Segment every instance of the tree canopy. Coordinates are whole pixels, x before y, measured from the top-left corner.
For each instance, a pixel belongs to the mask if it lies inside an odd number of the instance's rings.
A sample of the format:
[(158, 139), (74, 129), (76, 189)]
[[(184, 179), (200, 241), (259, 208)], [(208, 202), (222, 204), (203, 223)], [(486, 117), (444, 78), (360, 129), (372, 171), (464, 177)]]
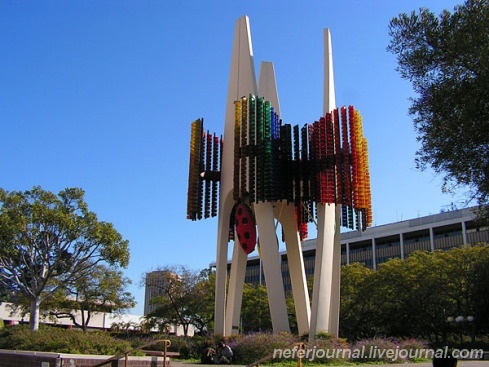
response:
[(68, 318), (72, 320), (73, 324), (83, 329), (86, 333), (92, 316), (96, 312), (121, 312), (126, 309), (134, 307), (135, 303), (133, 296), (126, 289), (127, 285), (131, 284), (131, 280), (123, 276), (122, 271), (115, 268), (110, 268), (101, 264), (94, 267), (89, 277), (78, 278), (73, 284), (61, 289), (43, 308), (49, 308), (49, 314), (57, 318)]
[[(453, 341), (458, 332), (462, 331), (474, 338), (476, 334), (485, 336), (489, 330), (489, 317), (487, 313), (489, 306), (489, 285), (487, 281), (489, 272), (489, 244), (458, 247), (445, 251), (438, 250), (434, 252), (416, 251), (405, 259), (392, 259), (379, 265), (377, 272), (357, 263), (342, 267), (341, 292), (340, 335), (352, 340), (379, 335), (385, 335), (397, 337), (420, 337), (433, 343), (446, 344), (447, 340)], [(462, 315), (466, 318), (472, 316), (473, 320), (471, 325), (465, 324), (456, 325), (447, 321)]]
[(56, 195), (39, 187), (35, 187), (31, 190), (9, 192), (0, 188), (0, 283), (12, 291), (21, 294), (30, 301), (30, 326), (32, 330), (37, 330), (39, 322), (39, 311), (41, 303), (61, 289), (65, 289), (81, 279), (89, 277), (94, 268), (100, 264), (127, 267), (129, 260), (128, 241), (123, 239), (110, 222), (99, 221), (95, 213), (89, 211), (84, 199), (84, 190), (77, 188), (66, 188)]
[(445, 10), (438, 17), (428, 9), (422, 8), (409, 14), (404, 13), (392, 19), (389, 25), (390, 42), (387, 49), (397, 56), (398, 68), (401, 77), (410, 81), (417, 96), (412, 101), (409, 112), (412, 116), (421, 146), (416, 154), (416, 163), (418, 168), (423, 169), (430, 167), (437, 173), (442, 174), (444, 179), (444, 189), (449, 191), (455, 187), (464, 186), (470, 195), (468, 199), (477, 199), (482, 206), (489, 203), (489, 6), (489, 2), (485, 0), (467, 0), (464, 4), (457, 6), (452, 12)]
[(266, 287), (262, 284), (256, 285), (245, 283), (244, 285), (242, 302), (240, 326), (241, 331), (245, 333), (265, 331), (272, 330), (272, 326), (267, 291)]
[(144, 275), (142, 282), (151, 293), (150, 305), (154, 306), (152, 311), (147, 316), (149, 327), (157, 326), (164, 330), (176, 325), (180, 325), (183, 327), (184, 335), (188, 335), (189, 326), (192, 325), (198, 329), (201, 333), (205, 334), (213, 317), (214, 293), (213, 289), (214, 279), (214, 275), (207, 270), (198, 271), (192, 270), (183, 265), (176, 265), (161, 267), (154, 271), (149, 272)]
[[(377, 271), (357, 262), (341, 267), (341, 278), (340, 335), (352, 341), (384, 335), (401, 338), (421, 338), (437, 345), (459, 345), (461, 333), (475, 341), (476, 336), (488, 335), (489, 329), (489, 282), (489, 244), (480, 243), (476, 245), (463, 245), (444, 251), (415, 251), (404, 259), (394, 258), (379, 265)], [(147, 287), (153, 288), (151, 303), (157, 308), (148, 315), (149, 326), (153, 328), (156, 324), (165, 327), (181, 324), (186, 332), (191, 323), (203, 332), (212, 325), (214, 300), (214, 274), (210, 270), (194, 271), (180, 265), (163, 267), (156, 271), (145, 274), (144, 281)], [(239, 329), (243, 333), (261, 332), (272, 330), (266, 286), (244, 283)], [(290, 292), (287, 297), (287, 308), (292, 329), (297, 331), (293, 298)], [(447, 321), (464, 315), (464, 322), (456, 323)], [(311, 293), (313, 279), (309, 278), (308, 285)], [(472, 316), (471, 321), (467, 322), (468, 316)]]

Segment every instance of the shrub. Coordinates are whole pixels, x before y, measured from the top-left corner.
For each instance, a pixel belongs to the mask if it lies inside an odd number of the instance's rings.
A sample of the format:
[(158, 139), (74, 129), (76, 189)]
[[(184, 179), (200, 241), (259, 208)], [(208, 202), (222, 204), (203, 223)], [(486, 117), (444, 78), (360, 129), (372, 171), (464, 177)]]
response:
[[(167, 351), (180, 352), (187, 347), (186, 342), (184, 338), (166, 334), (153, 334), (145, 337), (137, 336), (126, 340), (132, 341), (131, 342), (134, 347), (144, 346), (143, 345), (151, 343), (157, 340), (170, 340), (170, 345), (167, 349)], [(161, 343), (156, 343), (146, 347), (144, 347), (145, 350), (164, 351), (164, 345), (161, 341)]]
[[(112, 334), (99, 331), (90, 331), (86, 333), (74, 329), (70, 330), (57, 327), (41, 325), (39, 330), (32, 333), (26, 325), (19, 325), (0, 329), (0, 349), (9, 349), (58, 352), (60, 353), (117, 355), (160, 339), (167, 339), (172, 341), (168, 351), (180, 352), (181, 358), (188, 359), (200, 359), (205, 349), (210, 347), (214, 348), (220, 338), (216, 337), (212, 338), (200, 336), (186, 337), (180, 337), (164, 334)], [(345, 364), (349, 362), (358, 363), (394, 363), (415, 362), (419, 361), (415, 350), (428, 348), (427, 343), (416, 339), (399, 340), (391, 338), (378, 338), (361, 340), (350, 346), (345, 339), (337, 338), (325, 334), (318, 336), (315, 342), (307, 347), (306, 354), (303, 360), (306, 364)], [(282, 359), (270, 360), (282, 364), (295, 363), (297, 359), (297, 349), (292, 349), (294, 344), (300, 342), (299, 337), (286, 333), (254, 333), (246, 335), (240, 335), (229, 337), (226, 341), (233, 350), (235, 355), (235, 362), (239, 364), (247, 364), (252, 363), (272, 354), (275, 349), (290, 349), (294, 354), (283, 355)], [(163, 344), (157, 343), (144, 349), (163, 350)], [(404, 352), (395, 355), (396, 350)], [(306, 344), (307, 340), (301, 340)]]
[[(272, 362), (279, 362), (283, 364), (291, 363), (295, 364), (299, 355), (298, 346), (300, 339), (290, 334), (284, 333), (275, 334), (267, 333), (255, 333), (242, 336), (238, 339), (227, 342), (235, 352), (236, 363), (251, 363), (273, 354), (276, 349), (281, 349), (282, 353), (277, 354), (277, 358), (269, 360)], [(345, 339), (335, 338), (325, 333), (317, 337), (314, 343), (309, 345), (303, 340), (305, 348), (303, 362), (307, 363), (334, 364), (344, 364), (349, 362), (349, 354), (342, 352), (349, 350), (349, 345)]]
[(349, 344), (343, 339), (338, 338), (336, 339), (331, 336), (327, 338), (318, 338), (313, 344), (308, 346), (308, 353), (305, 359), (311, 362), (325, 364), (325, 363), (338, 364), (344, 364), (349, 361), (350, 356), (347, 352), (349, 351)]
[(320, 339), (323, 340), (330, 340), (334, 337), (332, 335), (328, 333), (323, 331), (319, 331), (316, 335), (316, 340)]
[[(394, 363), (402, 363), (406, 361), (394, 357), (390, 351), (396, 351), (397, 345), (392, 339), (386, 338), (374, 338), (372, 339), (366, 339), (360, 340), (353, 345), (352, 350), (352, 357), (354, 362), (371, 362)], [(358, 351), (357, 355), (354, 351)]]
[(420, 340), (411, 338), (409, 339), (401, 340), (399, 343), (399, 349), (406, 350), (408, 354), (408, 358), (407, 358), (409, 362), (420, 362), (427, 359), (427, 356), (423, 356), (423, 353), (417, 352), (416, 351), (426, 350), (430, 347), (427, 342)]
[(353, 358), (352, 362), (371, 362), (394, 363), (398, 363), (415, 362), (421, 360), (415, 357), (419, 354), (413, 351), (427, 348), (427, 343), (423, 341), (414, 339), (399, 340), (391, 338), (374, 338), (361, 340), (355, 343), (352, 348), (352, 355), (356, 349), (358, 351), (363, 351), (363, 353), (358, 353), (357, 358)]
[[(153, 337), (155, 339), (165, 339), (170, 341), (170, 345), (167, 350), (175, 352), (179, 352), (182, 358), (191, 358), (190, 354), (191, 354), (189, 346), (189, 341), (192, 339), (180, 337), (173, 335), (161, 334)], [(148, 349), (163, 351), (164, 349), (164, 343), (159, 343), (152, 346)]]
[(251, 334), (245, 335), (238, 339), (228, 341), (228, 345), (233, 349), (236, 363), (248, 364), (256, 361), (273, 353), (275, 349), (288, 347), (299, 340), (289, 333), (280, 333), (276, 334), (266, 333), (253, 333)]
[(187, 345), (187, 355), (185, 356), (181, 354), (182, 358), (200, 359), (207, 348), (215, 348), (216, 343), (211, 339), (212, 338), (196, 335), (192, 336), (194, 337), (188, 339), (186, 343)]
[[(134, 349), (135, 348), (141, 347), (156, 340), (169, 340), (171, 344), (167, 350), (169, 351), (181, 353), (179, 358), (186, 359), (200, 359), (202, 353), (206, 348), (215, 346), (215, 344), (211, 338), (197, 335), (191, 337), (187, 337), (164, 334), (132, 334), (115, 332), (111, 334), (116, 338), (124, 340), (130, 343)], [(154, 344), (143, 348), (147, 350), (164, 351), (164, 343), (156, 343)]]
[(70, 330), (56, 327), (44, 326), (41, 325), (38, 331), (33, 332), (27, 326), (19, 325), (5, 328), (0, 331), (0, 349), (11, 349), (65, 353), (82, 354), (90, 354), (113, 355), (120, 354), (131, 349), (130, 343), (112, 338), (109, 334), (99, 331), (92, 331), (85, 333), (75, 329)]

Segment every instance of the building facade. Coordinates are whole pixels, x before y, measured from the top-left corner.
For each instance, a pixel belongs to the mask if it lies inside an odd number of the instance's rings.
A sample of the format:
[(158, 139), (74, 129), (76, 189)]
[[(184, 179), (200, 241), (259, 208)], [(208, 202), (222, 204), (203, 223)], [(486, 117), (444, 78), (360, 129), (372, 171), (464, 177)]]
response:
[[(367, 228), (365, 231), (354, 231), (341, 233), (341, 259), (342, 265), (358, 262), (370, 268), (375, 269), (382, 263), (392, 258), (405, 258), (414, 251), (421, 250), (428, 251), (445, 250), (466, 244), (476, 244), (482, 242), (489, 243), (489, 227), (479, 227), (475, 220), (475, 215), (472, 208), (455, 210), (384, 225)], [(248, 259), (245, 278), (245, 283), (258, 284), (265, 284), (260, 258), (256, 255)], [(302, 242), (302, 250), (306, 275), (310, 276), (314, 274), (315, 254), (315, 238)], [(287, 254), (284, 250), (281, 254), (282, 272), (285, 290), (290, 292), (291, 286), (287, 260)]]
[(146, 316), (154, 311), (159, 305), (152, 303), (152, 300), (159, 297), (164, 297), (165, 293), (164, 291), (167, 286), (167, 271), (158, 271), (147, 272), (145, 279), (145, 294), (144, 311), (144, 315)]

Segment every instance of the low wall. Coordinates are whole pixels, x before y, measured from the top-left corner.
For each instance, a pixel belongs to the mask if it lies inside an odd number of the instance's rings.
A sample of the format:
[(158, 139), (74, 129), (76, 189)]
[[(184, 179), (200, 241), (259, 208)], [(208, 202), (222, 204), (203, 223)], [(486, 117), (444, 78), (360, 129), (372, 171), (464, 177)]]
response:
[[(0, 350), (0, 366), (3, 367), (90, 367), (109, 358), (110, 356), (71, 354), (25, 351)], [(156, 356), (142, 357), (129, 356), (127, 367), (170, 367), (170, 358), (167, 357), (165, 366), (163, 362), (163, 357)], [(125, 357), (117, 361), (108, 362), (105, 366), (110, 367), (125, 367)]]
[(59, 354), (56, 353), (40, 352), (20, 351), (0, 350), (0, 366), (5, 367), (62, 367), (57, 364), (59, 360)]

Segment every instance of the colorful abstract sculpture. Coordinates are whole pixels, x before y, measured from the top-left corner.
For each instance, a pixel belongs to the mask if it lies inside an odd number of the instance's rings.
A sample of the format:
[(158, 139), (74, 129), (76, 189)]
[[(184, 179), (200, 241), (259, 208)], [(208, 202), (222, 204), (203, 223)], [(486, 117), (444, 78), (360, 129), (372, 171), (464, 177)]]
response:
[[(363, 230), (372, 223), (370, 184), (367, 143), (362, 130), (362, 116), (352, 106), (335, 108), (330, 35), (325, 31), (326, 54), (324, 114), (315, 121), (301, 126), (282, 123), (273, 67), (272, 63), (262, 63), (257, 88), (254, 73), (248, 17), (238, 19), (236, 28), (226, 114), (224, 141), (204, 131), (202, 118), (193, 122), (191, 132), (187, 218), (194, 220), (219, 215), (216, 291), (215, 333), (225, 336), (237, 332), (247, 254), (252, 253), (258, 241), (267, 288), (274, 331), (289, 331), (277, 241), (275, 219), (281, 223), (286, 246), (299, 330), (300, 334), (325, 331), (337, 336), (339, 312), (339, 279), (340, 259), (339, 226)], [(311, 312), (300, 242), (307, 237), (307, 222), (316, 222), (318, 234), (316, 249), (315, 280)], [(228, 289), (226, 298), (227, 244), (231, 239), (235, 242)]]

